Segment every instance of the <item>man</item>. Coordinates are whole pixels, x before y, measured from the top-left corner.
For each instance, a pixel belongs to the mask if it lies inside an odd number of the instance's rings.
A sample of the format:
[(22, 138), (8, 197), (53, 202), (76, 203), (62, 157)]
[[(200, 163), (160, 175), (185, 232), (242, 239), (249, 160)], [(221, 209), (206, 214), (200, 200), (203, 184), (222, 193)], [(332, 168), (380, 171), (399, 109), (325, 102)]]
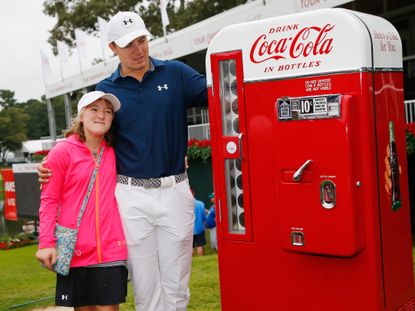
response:
[[(205, 229), (206, 223), (206, 219), (205, 204), (201, 201), (195, 198), (194, 203), (194, 214), (195, 218), (194, 218), (193, 241), (193, 248), (196, 248), (197, 256), (204, 256), (204, 245), (206, 244)], [(194, 191), (193, 194), (195, 197)]]
[(120, 65), (111, 76), (98, 83), (95, 89), (113, 94), (119, 98), (123, 107), (117, 112), (115, 122), (117, 169), (118, 176), (117, 180), (116, 195), (127, 241), (128, 251), (128, 268), (134, 286), (136, 309), (140, 311), (155, 311), (186, 310), (189, 299), (188, 284), (191, 266), (194, 210), (194, 198), (189, 188), (184, 161), (187, 148), (187, 108), (193, 106), (207, 106), (207, 94), (205, 78), (188, 66), (177, 61), (163, 61), (149, 57), (148, 40), (151, 36), (140, 16), (131, 12), (119, 12), (109, 20), (107, 29), (110, 49), (120, 58)]
[(206, 227), (208, 228), (210, 236), (210, 245), (213, 250), (217, 252), (218, 248), (217, 243), (216, 222), (215, 209), (215, 199), (214, 192), (209, 195), (212, 204), (208, 212), (206, 222)]

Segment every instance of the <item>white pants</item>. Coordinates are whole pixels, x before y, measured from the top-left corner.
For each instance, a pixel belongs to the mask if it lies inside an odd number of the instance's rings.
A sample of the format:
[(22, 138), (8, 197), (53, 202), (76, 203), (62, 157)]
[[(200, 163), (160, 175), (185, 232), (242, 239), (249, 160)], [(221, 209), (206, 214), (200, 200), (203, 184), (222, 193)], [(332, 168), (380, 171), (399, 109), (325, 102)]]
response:
[(190, 295), (188, 288), (191, 268), (194, 215), (194, 198), (189, 188), (188, 179), (176, 184), (173, 177), (168, 177), (171, 185), (153, 189), (147, 189), (118, 183), (116, 189), (116, 195), (126, 237), (128, 249), (128, 269), (134, 287), (136, 311), (170, 311), (186, 310)]

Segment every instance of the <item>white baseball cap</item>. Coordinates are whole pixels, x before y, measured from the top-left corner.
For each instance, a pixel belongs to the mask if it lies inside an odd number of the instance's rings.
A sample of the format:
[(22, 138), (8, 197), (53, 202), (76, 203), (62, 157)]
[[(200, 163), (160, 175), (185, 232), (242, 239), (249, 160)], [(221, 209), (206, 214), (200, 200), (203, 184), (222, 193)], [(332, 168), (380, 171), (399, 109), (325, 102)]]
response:
[(114, 112), (118, 111), (120, 109), (121, 105), (121, 104), (117, 97), (109, 93), (105, 93), (101, 91), (93, 91), (83, 95), (79, 101), (77, 106), (78, 116), (80, 116), (80, 113), (83, 108), (91, 104), (97, 100), (101, 98), (108, 100), (112, 105), (113, 107)]
[(153, 37), (152, 36), (147, 29), (141, 17), (137, 13), (131, 12), (119, 12), (111, 18), (108, 23), (107, 27), (107, 31), (108, 39), (109, 43), (114, 42), (120, 47), (123, 48), (132, 41), (137, 38), (146, 35), (149, 39)]

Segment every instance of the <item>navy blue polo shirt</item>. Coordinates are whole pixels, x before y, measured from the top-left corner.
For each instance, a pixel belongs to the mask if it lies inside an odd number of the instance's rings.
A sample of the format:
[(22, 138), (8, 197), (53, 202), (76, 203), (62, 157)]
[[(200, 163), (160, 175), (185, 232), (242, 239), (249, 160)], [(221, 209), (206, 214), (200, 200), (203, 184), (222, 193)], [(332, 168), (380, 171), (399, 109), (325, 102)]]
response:
[(205, 77), (200, 74), (190, 67), (178, 61), (163, 61), (151, 58), (154, 69), (146, 73), (141, 82), (130, 76), (121, 77), (120, 67), (110, 76), (97, 84), (96, 90), (114, 94), (121, 102), (121, 109), (116, 113), (115, 124), (116, 141), (114, 146), (117, 159), (117, 173), (138, 178), (153, 178), (174, 175), (184, 172), (184, 158), (186, 154), (188, 137), (187, 128), (187, 107), (207, 106), (207, 90)]

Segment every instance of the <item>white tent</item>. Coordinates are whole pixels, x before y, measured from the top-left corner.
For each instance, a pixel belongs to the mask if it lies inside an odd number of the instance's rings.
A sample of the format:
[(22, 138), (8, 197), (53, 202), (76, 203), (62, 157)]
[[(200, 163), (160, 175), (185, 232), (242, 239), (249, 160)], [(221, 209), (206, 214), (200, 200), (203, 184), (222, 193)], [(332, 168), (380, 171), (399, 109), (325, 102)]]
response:
[(36, 152), (44, 150), (42, 147), (42, 140), (30, 140), (22, 143), (22, 146), (21, 151), (24, 153), (28, 153), (32, 154)]
[[(217, 32), (229, 25), (275, 16), (284, 15), (304, 11), (339, 6), (352, 0), (257, 0), (255, 1), (250, 1), (244, 4), (195, 24), (191, 26), (168, 35), (164, 38), (159, 38), (150, 42), (150, 51), (152, 57), (163, 59), (175, 59), (201, 51), (206, 50), (210, 42)], [(46, 97), (51, 98), (88, 87), (94, 85), (112, 73), (115, 69), (119, 62), (117, 56), (103, 63), (100, 63), (89, 69), (83, 72), (46, 85)], [(241, 41), (243, 37), (241, 33)]]

